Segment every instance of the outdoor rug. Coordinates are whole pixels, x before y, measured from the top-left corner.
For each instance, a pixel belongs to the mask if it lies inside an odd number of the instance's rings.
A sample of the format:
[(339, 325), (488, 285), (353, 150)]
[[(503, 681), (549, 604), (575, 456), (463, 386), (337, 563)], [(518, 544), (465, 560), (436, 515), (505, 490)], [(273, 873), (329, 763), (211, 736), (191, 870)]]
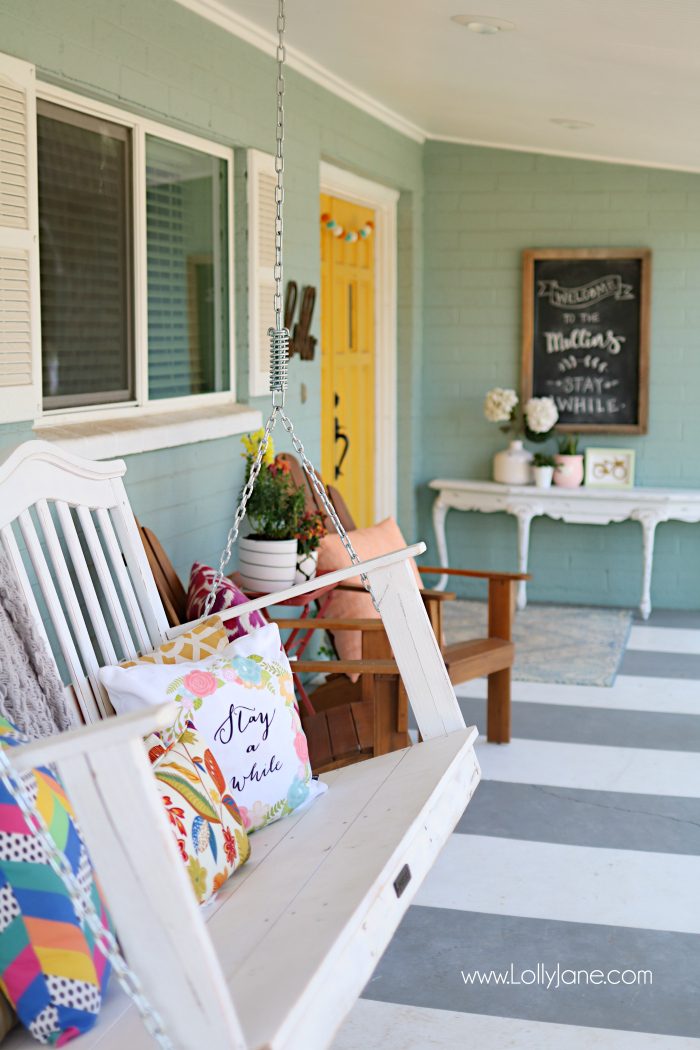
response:
[[(517, 654), (512, 677), (516, 680), (523, 681), (612, 687), (624, 652), (630, 630), (632, 614), (627, 610), (536, 604), (515, 613), (513, 634)], [(457, 600), (443, 603), (445, 639), (448, 643), (487, 636), (487, 607), (485, 602)]]

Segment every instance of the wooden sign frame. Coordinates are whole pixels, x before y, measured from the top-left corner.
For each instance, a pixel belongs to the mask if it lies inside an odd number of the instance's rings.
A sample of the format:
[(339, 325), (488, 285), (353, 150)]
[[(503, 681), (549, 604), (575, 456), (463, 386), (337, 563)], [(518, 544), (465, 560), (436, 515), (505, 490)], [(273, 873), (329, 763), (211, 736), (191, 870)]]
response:
[(533, 356), (535, 329), (535, 263), (541, 260), (622, 260), (635, 259), (641, 262), (641, 272), (639, 302), (639, 320), (637, 418), (634, 423), (574, 423), (557, 425), (560, 432), (646, 434), (648, 427), (649, 346), (651, 279), (651, 251), (647, 249), (564, 249), (547, 249), (528, 249), (523, 252), (522, 281), (522, 359), (521, 388), (523, 403), (533, 395)]

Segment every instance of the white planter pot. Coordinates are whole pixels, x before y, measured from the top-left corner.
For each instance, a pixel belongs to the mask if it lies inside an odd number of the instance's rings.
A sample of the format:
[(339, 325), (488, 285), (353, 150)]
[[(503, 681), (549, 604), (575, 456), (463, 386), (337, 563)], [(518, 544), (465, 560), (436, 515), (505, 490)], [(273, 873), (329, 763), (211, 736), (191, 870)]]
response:
[(549, 466), (532, 467), (533, 478), (535, 487), (542, 488), (547, 488), (551, 487), (554, 473), (554, 468)]
[(510, 443), (509, 449), (496, 453), (493, 462), (493, 473), (494, 481), (510, 485), (528, 485), (531, 481), (531, 461), (534, 455), (523, 448), (522, 440), (515, 440)]
[(296, 571), (294, 583), (299, 584), (307, 582), (315, 577), (317, 573), (318, 559), (318, 549), (308, 554), (298, 554), (296, 564)]
[(290, 587), (294, 584), (297, 564), (297, 540), (268, 540), (256, 539), (249, 536), (239, 540), (238, 546), (239, 558), (239, 569), (242, 585), (246, 590), (264, 593), (270, 593)]

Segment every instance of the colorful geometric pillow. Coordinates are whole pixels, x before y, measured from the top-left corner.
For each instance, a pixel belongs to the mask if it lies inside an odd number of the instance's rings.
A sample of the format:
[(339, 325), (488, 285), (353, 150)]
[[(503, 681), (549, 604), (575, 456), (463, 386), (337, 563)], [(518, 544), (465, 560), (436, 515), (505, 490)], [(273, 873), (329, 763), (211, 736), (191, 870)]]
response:
[(289, 663), (281, 646), (278, 626), (269, 624), (231, 643), (222, 653), (196, 664), (180, 664), (177, 668), (143, 665), (127, 670), (117, 667), (104, 668), (99, 674), (117, 712), (124, 713), (173, 699), (179, 708), (179, 716), (171, 730), (160, 735), (165, 744), (181, 735), (183, 722), (192, 722), (221, 768), (228, 791), (235, 800), (249, 833), (287, 814), (327, 789), (312, 778), (307, 745), (296, 706)]
[(151, 734), (146, 740), (157, 784), (182, 858), (199, 902), (203, 903), (216, 893), (237, 868), (247, 861), (250, 854), (248, 839), (239, 810), (226, 788), (226, 784), (218, 764), (192, 722), (187, 727), (177, 742), (165, 749), (157, 734)]
[[(214, 569), (196, 561), (191, 568), (186, 607), (186, 614), (189, 620), (199, 619), (204, 613), (206, 601), (217, 573)], [(212, 612), (220, 612), (242, 604), (249, 600), (241, 590), (229, 579), (224, 577), (217, 586)], [(227, 621), (225, 625), (228, 631), (229, 640), (233, 641), (252, 631), (265, 626), (266, 621), (260, 612), (254, 611), (236, 619)]]
[(190, 630), (163, 644), (156, 650), (131, 660), (120, 662), (121, 667), (132, 667), (141, 662), (164, 664), (173, 664), (184, 661), (196, 662), (224, 649), (229, 641), (226, 627), (220, 617), (213, 615)]
[[(15, 800), (0, 782), (0, 985), (22, 1022), (39, 1042), (61, 1046), (95, 1026), (111, 968), (87, 927), (82, 929), (64, 884), (48, 864), (44, 844), (30, 832)], [(104, 924), (110, 921), (70, 804), (57, 777), (47, 768), (41, 767), (23, 775), (23, 781), (59, 848), (64, 852), (73, 871), (88, 892)], [(29, 741), (4, 718), (0, 718), (0, 747), (16, 747)]]

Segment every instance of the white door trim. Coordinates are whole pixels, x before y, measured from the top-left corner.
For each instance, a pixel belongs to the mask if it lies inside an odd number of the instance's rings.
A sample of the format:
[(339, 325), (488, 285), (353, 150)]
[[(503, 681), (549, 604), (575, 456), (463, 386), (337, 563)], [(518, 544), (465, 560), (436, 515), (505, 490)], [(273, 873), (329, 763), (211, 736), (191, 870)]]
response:
[(374, 496), (375, 516), (377, 520), (397, 514), (397, 215), (398, 191), (322, 161), (320, 167), (320, 192), (372, 208), (376, 212), (375, 237), (375, 488)]

